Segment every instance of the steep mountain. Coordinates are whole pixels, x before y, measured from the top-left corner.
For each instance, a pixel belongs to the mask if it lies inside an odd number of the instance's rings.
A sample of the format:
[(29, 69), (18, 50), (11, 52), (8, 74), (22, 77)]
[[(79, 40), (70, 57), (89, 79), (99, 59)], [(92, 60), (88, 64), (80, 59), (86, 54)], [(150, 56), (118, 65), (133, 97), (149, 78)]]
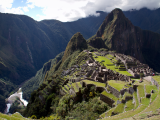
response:
[[(77, 32), (81, 32), (86, 40), (87, 39), (94, 35), (103, 21), (105, 17), (108, 13), (97, 11), (101, 14), (98, 17), (90, 16), (86, 18), (83, 18), (73, 22), (68, 22), (64, 23), (56, 20), (44, 20), (39, 22), (35, 21), (29, 17), (22, 15), (6, 14), (0, 13), (0, 67), (1, 65), (0, 72), (0, 81), (1, 85), (0, 89), (1, 97), (4, 104), (5, 98), (8, 97), (9, 93), (16, 88), (16, 86), (21, 84), (26, 80), (35, 75), (37, 70), (38, 70), (42, 67), (44, 63), (53, 58), (59, 53), (65, 50), (65, 48), (70, 38)], [(129, 20), (135, 25), (147, 30), (152, 30), (155, 32), (159, 32), (159, 23), (160, 19), (159, 17), (160, 9), (152, 10), (152, 11), (144, 8), (140, 10), (126, 11), (124, 13)], [(146, 44), (141, 50), (144, 52), (139, 55), (136, 54), (137, 58), (147, 63), (157, 71), (160, 67), (156, 65), (159, 53), (154, 49), (158, 49), (154, 42), (149, 43), (145, 42)], [(99, 46), (96, 48), (107, 47), (102, 43), (104, 43), (101, 39), (101, 37), (94, 39), (92, 39), (90, 43), (93, 47), (96, 43)], [(148, 39), (148, 36), (152, 39), (156, 36), (154, 34), (147, 36), (149, 32), (142, 32), (146, 35), (142, 39)], [(132, 53), (134, 56), (134, 52), (138, 52), (139, 51), (128, 50), (127, 52)], [(148, 46), (152, 46), (153, 50)], [(150, 60), (151, 57), (154, 58), (155, 59)], [(99, 39), (101, 42), (97, 43)], [(135, 49), (139, 49), (136, 46)], [(72, 59), (71, 57), (68, 61)]]
[[(46, 119), (82, 119), (86, 120), (91, 119), (115, 119), (121, 119), (133, 117), (143, 117), (143, 115), (139, 116), (140, 115), (136, 113), (142, 113), (146, 115), (149, 111), (153, 116), (154, 111), (159, 110), (160, 105), (158, 104), (160, 99), (159, 90), (159, 76), (150, 77), (152, 76), (154, 70), (147, 65), (139, 62), (140, 61), (131, 56), (118, 53), (103, 48), (98, 49), (90, 46), (90, 42), (96, 39), (96, 42), (91, 44), (97, 44), (99, 40), (104, 42), (101, 37), (92, 38), (91, 41), (88, 41), (88, 44), (80, 33), (76, 33), (71, 39), (68, 44), (61, 60), (50, 69), (47, 73), (45, 77), (43, 82), (38, 89), (32, 92), (28, 105), (23, 114), (26, 118), (33, 115), (39, 118), (47, 116)], [(117, 13), (122, 11), (118, 9), (115, 9), (113, 13), (116, 11)], [(129, 33), (125, 33), (126, 37)], [(142, 73), (144, 77), (142, 81)], [(156, 76), (159, 73), (155, 72)], [(157, 119), (159, 114), (156, 114)], [(145, 115), (144, 118), (148, 118)], [(92, 48), (91, 53), (90, 48)]]
[[(52, 111), (53, 112), (57, 111), (55, 110), (58, 104), (59, 98), (60, 98), (59, 94), (62, 83), (63, 85), (64, 79), (60, 77), (63, 70), (75, 64), (75, 59), (80, 52), (88, 47), (86, 41), (80, 33), (75, 33), (77, 34), (73, 35), (67, 46), (63, 56), (61, 60), (49, 70), (45, 76), (43, 83), (40, 86), (37, 90), (32, 93), (27, 107), (24, 113), (25, 116), (30, 116), (33, 114), (37, 116), (38, 118), (42, 116), (45, 116)], [(54, 103), (53, 109), (50, 108), (51, 104), (52, 106)]]
[(119, 53), (130, 55), (136, 58), (142, 62), (146, 63), (151, 67), (155, 69), (156, 71), (160, 71), (159, 69), (160, 65), (158, 61), (160, 60), (160, 56), (159, 58), (160, 52), (159, 48), (160, 44), (160, 34), (155, 33), (150, 31), (140, 29), (139, 27), (136, 27), (128, 20), (120, 9), (115, 9), (107, 16), (97, 32), (95, 37), (101, 37), (103, 41), (104, 41), (109, 50), (113, 50)]
[(44, 64), (42, 68), (38, 71), (37, 72), (35, 76), (28, 80), (24, 83), (23, 83), (21, 87), (23, 91), (23, 97), (25, 100), (29, 100), (31, 93), (35, 90), (39, 88), (39, 87), (42, 83), (45, 77), (45, 76), (50, 69), (56, 64), (60, 61), (64, 53), (63, 51), (62, 53), (58, 54), (55, 58), (50, 60)]
[[(102, 18), (100, 22), (96, 22), (99, 18), (91, 16), (85, 20), (91, 20), (87, 25), (84, 19), (76, 22), (65, 23), (55, 20), (46, 20), (38, 22), (29, 17), (24, 15), (20, 15), (8, 14), (0, 13), (0, 67), (1, 65), (0, 72), (0, 83), (2, 83), (0, 88), (0, 92), (3, 99), (3, 104), (5, 99), (9, 94), (16, 86), (21, 84), (36, 74), (36, 71), (40, 69), (43, 65), (46, 62), (50, 59), (52, 59), (59, 53), (65, 50), (65, 48), (69, 40), (76, 31), (82, 31), (84, 34), (86, 29), (85, 27), (89, 28), (90, 26), (91, 31), (88, 31), (85, 35), (86, 38), (88, 38), (95, 33), (101, 23)], [(2, 113), (4, 109), (0, 109)], [(78, 26), (79, 22), (81, 25)]]

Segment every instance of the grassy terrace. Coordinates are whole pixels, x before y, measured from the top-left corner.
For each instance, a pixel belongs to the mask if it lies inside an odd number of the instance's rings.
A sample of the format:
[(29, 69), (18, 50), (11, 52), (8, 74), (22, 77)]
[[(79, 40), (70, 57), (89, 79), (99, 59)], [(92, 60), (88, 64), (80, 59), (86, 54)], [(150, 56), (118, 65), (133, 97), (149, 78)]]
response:
[(104, 117), (102, 116), (106, 117), (104, 116), (108, 117), (111, 116), (113, 111), (114, 111), (115, 108), (111, 108), (111, 109), (100, 116)]
[(122, 113), (124, 110), (124, 108), (125, 104), (121, 103), (122, 104), (118, 104), (116, 108), (115, 108), (113, 112), (116, 114)]
[(126, 82), (113, 80), (110, 80), (109, 82), (108, 80), (108, 84), (113, 87), (119, 91), (125, 87), (123, 86), (127, 83)]
[(125, 111), (128, 111), (134, 109), (134, 105), (133, 102), (132, 104), (133, 100), (130, 100), (126, 102), (126, 106)]
[(105, 87), (105, 83), (102, 83), (93, 81), (87, 80), (83, 80), (83, 82), (85, 82), (87, 84), (93, 84), (99, 87)]
[(134, 109), (136, 109), (139, 105), (137, 94), (137, 92), (134, 92), (133, 95), (135, 100), (135, 104)]
[(76, 83), (72, 83), (73, 89), (74, 87), (75, 92), (78, 92), (80, 90), (76, 87)]
[(147, 107), (145, 105), (141, 105), (141, 106), (136, 109), (137, 110), (132, 110), (122, 113), (119, 114), (108, 118), (103, 118), (103, 120), (117, 120), (127, 118), (135, 115), (139, 113), (145, 109)]
[(147, 85), (145, 86), (146, 90), (146, 93), (151, 93), (152, 90), (157, 90), (157, 87), (154, 85)]
[[(110, 58), (112, 58), (111, 55), (107, 55), (107, 57), (104, 57), (104, 56), (97, 56), (98, 58), (94, 58), (97, 61), (101, 62), (101, 61), (104, 61), (104, 62), (102, 62), (106, 66), (107, 69), (110, 69), (112, 70), (120, 73), (124, 75), (127, 75), (127, 76), (132, 76), (128, 71), (122, 71), (118, 69), (111, 61), (111, 60), (107, 58), (108, 56), (110, 56)], [(113, 60), (116, 61), (116, 59)], [(94, 54), (93, 54), (94, 55)], [(95, 57), (95, 56), (94, 57)]]
[(82, 86), (80, 82), (77, 82), (78, 87), (81, 88)]
[(104, 90), (101, 94), (106, 96), (110, 98), (116, 102), (118, 99), (118, 98), (114, 96), (114, 95), (109, 93)]
[(160, 86), (160, 76), (152, 76), (153, 79), (157, 81)]
[[(134, 109), (135, 110), (130, 110), (126, 112), (122, 113), (119, 114), (111, 117), (105, 118), (103, 119), (106, 120), (104, 119), (110, 120), (114, 120), (127, 118), (128, 119), (139, 119), (143, 116), (147, 116), (145, 117), (147, 118), (148, 113), (153, 112), (153, 113), (158, 109), (160, 108), (160, 92), (153, 86), (149, 87), (149, 88), (147, 87), (148, 90), (146, 91), (151, 91), (149, 90), (153, 88), (155, 90), (154, 94), (153, 92), (150, 99), (143, 97), (144, 95), (144, 87), (143, 85), (139, 85), (138, 88), (140, 96), (142, 96), (141, 100), (141, 104), (138, 108), (139, 102), (138, 104), (137, 94), (135, 91), (133, 95), (134, 96), (135, 102), (136, 103)], [(157, 115), (157, 118), (156, 116), (154, 117), (158, 120), (159, 119)], [(128, 103), (128, 104), (132, 104), (130, 103)], [(148, 84), (147, 86), (149, 86)], [(126, 104), (127, 106), (127, 102)]]
[(139, 85), (137, 89), (138, 89), (139, 95), (139, 97), (145, 97), (144, 88), (144, 86), (143, 85)]
[(148, 106), (150, 102), (150, 98), (141, 98), (141, 104)]
[(64, 90), (67, 94), (69, 92), (63, 87), (62, 86), (63, 92)]

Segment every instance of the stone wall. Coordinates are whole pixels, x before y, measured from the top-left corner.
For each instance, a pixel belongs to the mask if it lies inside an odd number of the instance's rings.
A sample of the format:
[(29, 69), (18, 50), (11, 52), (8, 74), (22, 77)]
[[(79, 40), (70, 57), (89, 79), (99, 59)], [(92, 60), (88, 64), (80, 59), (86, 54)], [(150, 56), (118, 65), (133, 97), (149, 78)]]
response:
[(159, 85), (158, 82), (151, 77), (151, 83), (157, 87), (157, 89), (159, 89)]
[(117, 97), (118, 98), (119, 98), (120, 92), (116, 89), (113, 87), (109, 85), (108, 86), (108, 87), (113, 95)]
[(100, 94), (100, 100), (101, 100), (106, 103), (111, 107), (113, 107), (113, 104), (115, 101), (108, 97), (104, 95)]

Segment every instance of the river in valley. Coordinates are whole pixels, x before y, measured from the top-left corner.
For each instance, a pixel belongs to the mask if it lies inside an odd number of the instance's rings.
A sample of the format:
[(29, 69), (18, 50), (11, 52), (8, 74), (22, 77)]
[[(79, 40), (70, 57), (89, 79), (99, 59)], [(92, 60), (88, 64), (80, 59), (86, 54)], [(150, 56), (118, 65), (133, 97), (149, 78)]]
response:
[(23, 97), (23, 93), (20, 87), (18, 91), (11, 95), (9, 96), (11, 97), (7, 98), (7, 102), (6, 106), (7, 106), (4, 112), (5, 114), (9, 113), (9, 110), (10, 108), (17, 98), (18, 97), (21, 102), (22, 102), (24, 106), (27, 106), (28, 102), (29, 101), (24, 100)]

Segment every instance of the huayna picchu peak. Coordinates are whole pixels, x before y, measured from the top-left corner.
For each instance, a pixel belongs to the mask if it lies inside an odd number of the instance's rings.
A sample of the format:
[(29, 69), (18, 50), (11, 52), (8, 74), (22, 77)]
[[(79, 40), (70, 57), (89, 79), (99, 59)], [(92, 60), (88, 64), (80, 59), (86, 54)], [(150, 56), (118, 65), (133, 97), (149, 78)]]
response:
[(95, 37), (101, 37), (103, 41), (104, 39), (105, 44), (109, 50), (113, 50), (120, 53), (130, 55), (145, 63), (149, 65), (156, 70), (159, 71), (160, 64), (159, 63), (160, 57), (158, 57), (160, 54), (159, 50), (160, 42), (160, 35), (156, 33), (149, 31), (140, 29), (140, 28), (133, 25), (125, 16), (121, 10), (117, 8), (118, 9), (114, 9), (111, 13), (110, 12), (103, 22), (96, 34)]
[[(159, 88), (160, 84), (160, 62), (159, 64), (160, 58), (160, 34), (145, 30), (142, 29), (133, 25), (131, 21), (126, 17), (121, 9), (117, 8), (108, 14), (97, 31), (93, 36), (86, 40), (80, 32), (75, 31), (75, 34), (71, 38), (66, 46), (65, 51), (60, 53), (54, 58), (45, 63), (41, 69), (37, 72), (35, 76), (25, 82), (21, 86), (22, 88), (20, 94), (24, 89), (24, 94), (28, 101), (27, 107), (22, 107), (23, 101), (18, 98), (14, 98), (14, 94), (6, 99), (7, 104), (11, 104), (11, 110), (20, 112), (25, 117), (29, 117), (35, 119), (61, 119), (90, 120), (101, 119), (105, 120), (130, 119), (150, 119), (159, 118), (160, 114), (160, 92)], [(26, 39), (25, 45), (28, 45), (27, 52), (36, 54), (33, 51), (35, 44), (41, 48), (45, 44), (49, 46), (45, 46), (48, 50), (53, 50), (49, 52), (51, 55), (54, 49), (62, 48), (62, 46), (56, 46), (62, 44), (62, 39), (66, 40), (69, 36), (72, 32), (71, 28), (73, 27), (73, 32), (76, 26), (68, 27), (64, 27), (62, 22), (54, 20), (44, 20), (46, 21), (36, 22), (39, 27), (34, 27), (36, 31), (35, 33), (40, 35), (38, 43), (35, 39), (33, 47), (30, 40)], [(24, 119), (18, 112), (9, 116), (0, 113), (0, 118), (7, 119), (5, 118)], [(52, 33), (61, 34), (51, 28), (56, 28), (60, 27), (63, 31), (59, 42), (57, 36), (52, 35)], [(51, 49), (52, 43), (53, 41), (57, 44), (53, 44), (53, 49)], [(45, 39), (51, 42), (49, 43), (45, 43)], [(7, 105), (6, 111), (10, 112)], [(0, 82), (0, 85), (4, 86), (3, 82)], [(1, 63), (4, 69), (5, 64)], [(45, 38), (44, 42), (41, 37)], [(19, 16), (19, 18), (23, 18), (23, 16)], [(40, 34), (37, 30), (41, 30)], [(52, 41), (49, 39), (57, 39)], [(40, 53), (37, 48), (37, 53)], [(68, 32), (66, 28), (70, 29)], [(45, 37), (41, 34), (44, 33)], [(44, 53), (46, 56), (45, 48)], [(87, 31), (84, 27), (85, 31)], [(11, 86), (15, 86), (11, 84)]]

